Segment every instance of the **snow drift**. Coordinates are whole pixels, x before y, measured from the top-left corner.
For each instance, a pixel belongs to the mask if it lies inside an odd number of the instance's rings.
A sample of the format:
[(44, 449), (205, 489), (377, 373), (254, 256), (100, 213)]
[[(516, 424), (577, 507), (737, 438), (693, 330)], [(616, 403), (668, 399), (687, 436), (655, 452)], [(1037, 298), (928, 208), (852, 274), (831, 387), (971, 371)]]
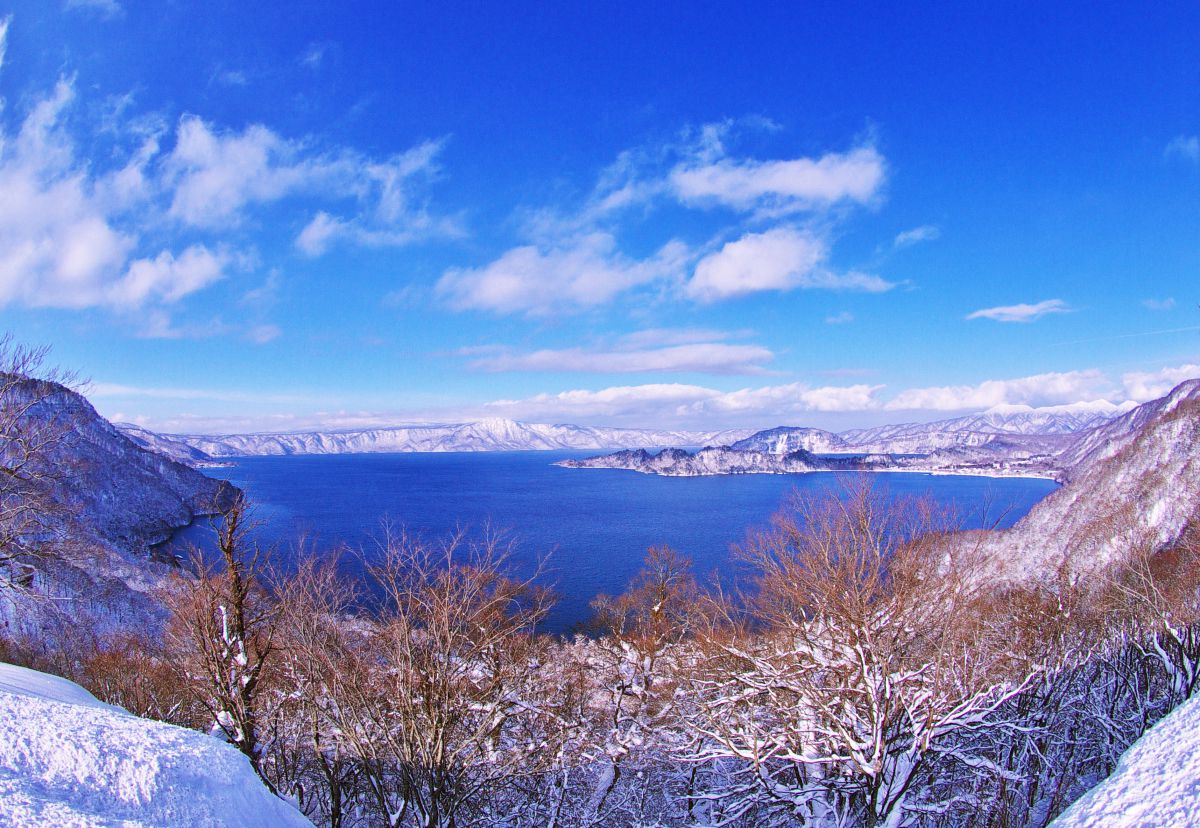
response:
[(1200, 809), (1200, 696), (1186, 702), (1155, 725), (1122, 756), (1115, 771), (1106, 779), (1078, 800), (1051, 824), (1051, 828), (1090, 828), (1094, 826), (1155, 826), (1159, 828), (1189, 828), (1195, 825)]
[(80, 686), (64, 679), (6, 664), (0, 664), (0, 824), (19, 826), (153, 826), (160, 828), (204, 826), (311, 827), (311, 823), (289, 804), (271, 794), (254, 773), (247, 759), (231, 746), (204, 734), (141, 718), (100, 702)]

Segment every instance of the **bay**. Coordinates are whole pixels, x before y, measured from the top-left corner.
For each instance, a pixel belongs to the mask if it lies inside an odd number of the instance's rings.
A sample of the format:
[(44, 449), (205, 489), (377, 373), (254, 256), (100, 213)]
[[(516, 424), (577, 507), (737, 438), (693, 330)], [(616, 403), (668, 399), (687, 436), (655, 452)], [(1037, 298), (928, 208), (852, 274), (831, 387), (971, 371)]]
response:
[[(490, 526), (516, 543), (511, 565), (515, 575), (531, 573), (540, 557), (550, 555), (545, 579), (560, 596), (545, 625), (552, 632), (568, 632), (589, 616), (589, 603), (597, 593), (619, 594), (635, 575), (649, 546), (666, 543), (689, 556), (701, 581), (732, 572), (731, 545), (745, 541), (748, 532), (763, 528), (793, 493), (837, 490), (845, 484), (842, 474), (744, 475), (680, 478), (650, 476), (622, 470), (560, 468), (553, 462), (594, 452), (544, 452), (429, 453), (240, 457), (232, 466), (205, 470), (209, 475), (229, 480), (245, 491), (261, 524), (256, 534), (261, 543), (275, 546), (274, 560), (285, 569), (295, 564), (297, 538), (307, 537), (318, 555), (344, 544), (354, 551), (341, 562), (349, 577), (362, 577), (362, 560), (374, 557), (383, 519), (434, 542), (461, 528), (477, 538)], [(1009, 526), (1058, 485), (1045, 479), (875, 473), (869, 479), (893, 496), (926, 496), (958, 511), (967, 527), (975, 528), (1005, 511), (1000, 526)], [(209, 546), (214, 530), (202, 519), (173, 539), (176, 551), (190, 543)]]

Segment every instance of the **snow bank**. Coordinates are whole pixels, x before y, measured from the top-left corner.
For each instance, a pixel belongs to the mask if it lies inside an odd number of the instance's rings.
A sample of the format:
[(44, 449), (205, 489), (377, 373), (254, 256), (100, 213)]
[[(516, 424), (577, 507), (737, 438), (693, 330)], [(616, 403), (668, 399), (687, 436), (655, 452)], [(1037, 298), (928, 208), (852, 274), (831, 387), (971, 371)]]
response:
[(1128, 828), (1153, 826), (1157, 828), (1190, 828), (1196, 825), (1200, 807), (1200, 698), (1192, 698), (1154, 726), (1125, 752), (1112, 775), (1087, 793), (1051, 824), (1051, 828)]
[(30, 670), (0, 663), (0, 824), (18, 826), (104, 826), (178, 828), (197, 826), (277, 826), (284, 828), (312, 826), (298, 811), (269, 792), (257, 778), (245, 757), (228, 745), (203, 734), (137, 717), (101, 702), (75, 683)]

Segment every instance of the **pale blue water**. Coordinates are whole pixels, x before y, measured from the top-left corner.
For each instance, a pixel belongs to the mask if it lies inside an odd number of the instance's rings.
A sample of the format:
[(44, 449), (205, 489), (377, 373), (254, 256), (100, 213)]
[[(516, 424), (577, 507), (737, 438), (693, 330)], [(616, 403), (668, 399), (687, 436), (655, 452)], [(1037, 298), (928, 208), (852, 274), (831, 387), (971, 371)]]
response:
[[(518, 573), (530, 570), (538, 556), (551, 553), (549, 577), (561, 596), (546, 625), (553, 631), (565, 631), (588, 616), (588, 603), (597, 593), (620, 593), (638, 569), (648, 546), (667, 543), (691, 557), (698, 575), (731, 572), (730, 545), (744, 540), (750, 530), (763, 527), (793, 491), (838, 488), (838, 475), (827, 473), (799, 475), (748, 475), (684, 478), (659, 477), (618, 470), (579, 470), (554, 467), (553, 461), (595, 452), (509, 452), (501, 453), (396, 454), (261, 457), (238, 459), (235, 466), (206, 471), (244, 488), (264, 523), (259, 537), (279, 545), (276, 560), (287, 566), (296, 539), (302, 534), (315, 537), (321, 550), (344, 542), (369, 553), (384, 518), (433, 540), (461, 526), (477, 532), (486, 525), (505, 530), (519, 543), (512, 562)], [(954, 504), (970, 525), (978, 525), (980, 506), (989, 501), (994, 509), (1010, 507), (1002, 525), (1010, 525), (1057, 485), (1047, 480), (938, 476), (903, 473), (877, 473), (869, 478), (895, 495), (929, 495), (942, 504)], [(183, 542), (210, 538), (212, 530), (204, 521), (179, 534)], [(345, 563), (350, 575), (360, 574), (356, 561)]]

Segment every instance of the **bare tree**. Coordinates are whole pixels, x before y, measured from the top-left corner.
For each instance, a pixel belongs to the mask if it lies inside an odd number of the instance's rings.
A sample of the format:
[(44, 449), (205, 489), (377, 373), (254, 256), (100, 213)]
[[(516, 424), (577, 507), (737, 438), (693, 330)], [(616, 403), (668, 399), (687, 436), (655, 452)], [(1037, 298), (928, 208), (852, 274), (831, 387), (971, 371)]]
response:
[[(649, 548), (642, 568), (624, 593), (615, 597), (601, 595), (593, 601), (595, 629), (600, 635), (588, 650), (589, 676), (597, 697), (591, 709), (592, 737), (583, 757), (599, 764), (599, 770), (578, 825), (612, 824), (620, 816), (633, 819), (646, 806), (647, 788), (663, 788), (663, 768), (670, 762), (669, 748), (679, 735), (677, 703), (680, 673), (677, 655), (691, 633), (691, 622), (699, 595), (689, 559), (665, 545)], [(617, 795), (623, 778), (631, 769), (638, 784), (626, 784), (624, 795)], [(685, 783), (680, 799), (689, 802)], [(688, 775), (695, 769), (680, 768)]]
[(438, 546), (389, 531), (381, 545), (382, 560), (369, 568), (387, 600), (377, 621), (365, 629), (341, 655), (332, 677), (330, 714), (345, 745), (359, 761), (379, 813), (392, 825), (448, 826), (505, 823), (520, 804), (509, 801), (519, 779), (544, 772), (544, 759), (554, 754), (554, 746), (517, 739), (523, 721), (540, 715), (532, 685), (537, 669), (545, 661), (545, 643), (534, 633), (549, 604), (549, 594), (530, 579), (512, 579), (504, 573), (508, 550), (493, 538), (474, 544), (458, 534)]
[(754, 811), (820, 826), (913, 824), (923, 812), (949, 808), (955, 803), (928, 800), (918, 780), (935, 756), (954, 757), (970, 768), (974, 761), (953, 738), (955, 734), (1006, 726), (993, 715), (1026, 685), (1023, 677), (1011, 682), (980, 641), (976, 582), (945, 540), (950, 529), (927, 502), (895, 502), (859, 479), (837, 495), (802, 498), (744, 549), (744, 558), (758, 571), (753, 591), (744, 597), (752, 623), (735, 623), (736, 608), (727, 609), (731, 624), (706, 636), (707, 657), (696, 674), (697, 713), (689, 723), (701, 737), (691, 761), (741, 763), (732, 786), (719, 794), (732, 804), (731, 817)]
[(32, 561), (48, 555), (66, 508), (54, 498), (54, 485), (64, 472), (56, 460), (62, 445), (72, 436), (75, 423), (72, 407), (65, 405), (64, 385), (75, 381), (73, 376), (48, 368), (45, 363), (49, 348), (29, 348), (16, 344), (8, 333), (0, 337), (0, 588), (24, 590), (31, 585), (33, 573)]
[(250, 535), (253, 526), (245, 499), (238, 495), (217, 525), (218, 561), (210, 563), (198, 549), (192, 552), (193, 573), (179, 574), (162, 596), (171, 614), (166, 635), (177, 664), (212, 719), (213, 727), (249, 758), (257, 773), (275, 790), (263, 766), (264, 747), (260, 740), (262, 723), (270, 717), (264, 707), (270, 697), (262, 692), (266, 671), (275, 651), (279, 609), (260, 583), (265, 565), (264, 553)]

